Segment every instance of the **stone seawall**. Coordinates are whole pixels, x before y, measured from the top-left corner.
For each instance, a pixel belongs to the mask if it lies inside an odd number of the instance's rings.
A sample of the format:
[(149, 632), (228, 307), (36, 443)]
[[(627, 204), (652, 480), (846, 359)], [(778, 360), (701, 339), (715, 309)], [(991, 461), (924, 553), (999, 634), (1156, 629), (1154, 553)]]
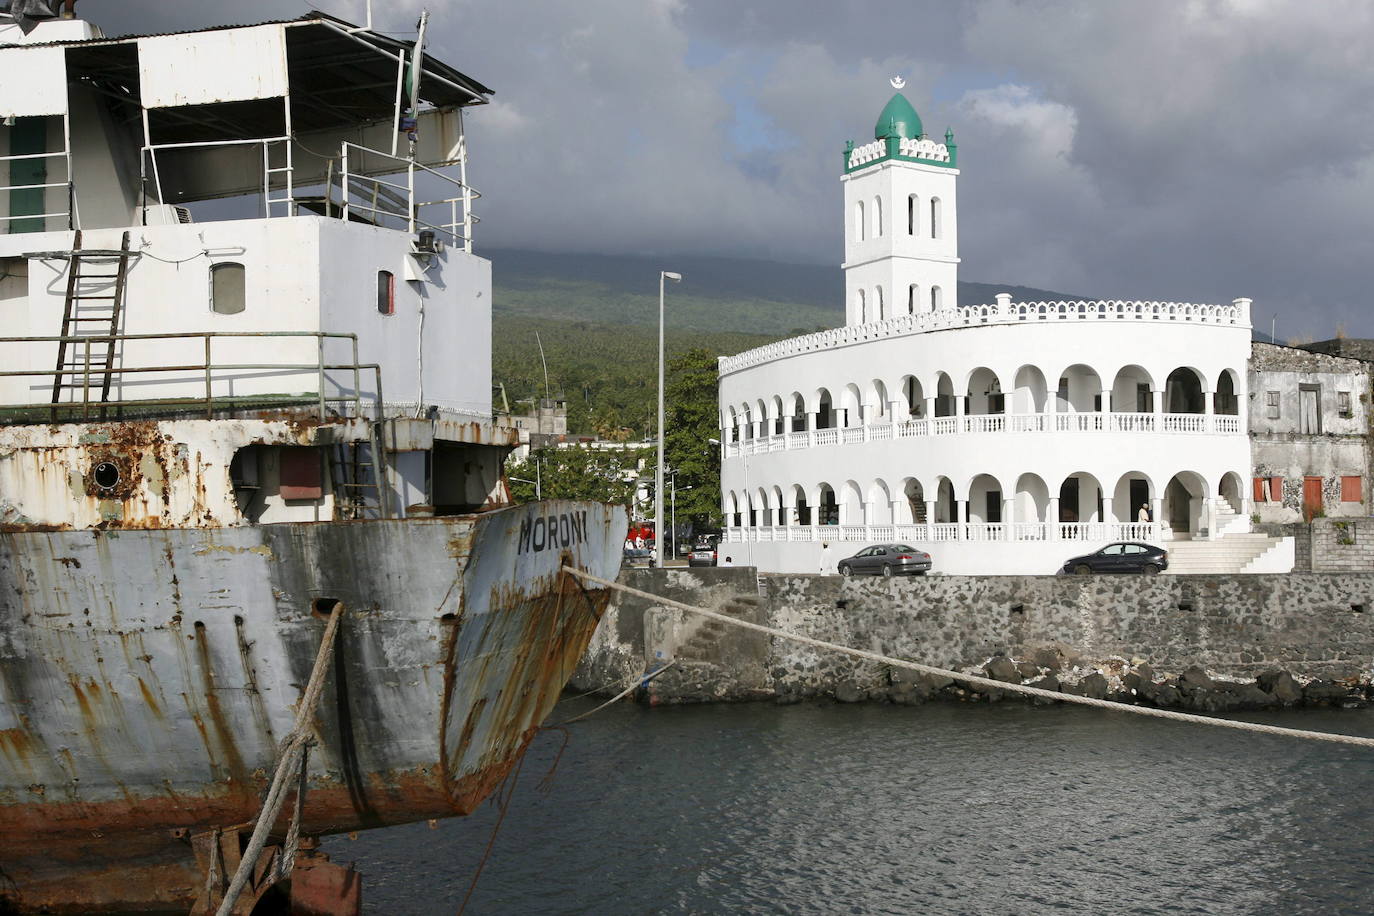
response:
[[(1010, 576), (851, 580), (833, 576), (757, 576), (752, 568), (625, 570), (622, 583), (676, 600), (815, 638), (940, 667), (1074, 692), (1115, 696), (1202, 709), (1357, 700), (1374, 667), (1374, 574), (1319, 574), (1203, 576)], [(840, 699), (922, 700), (936, 692), (967, 699), (975, 694), (884, 666), (741, 629), (623, 594), (616, 596), (572, 682), (577, 689), (620, 688), (630, 679), (674, 660), (675, 664), (644, 690), (651, 702), (693, 702), (833, 696)]]

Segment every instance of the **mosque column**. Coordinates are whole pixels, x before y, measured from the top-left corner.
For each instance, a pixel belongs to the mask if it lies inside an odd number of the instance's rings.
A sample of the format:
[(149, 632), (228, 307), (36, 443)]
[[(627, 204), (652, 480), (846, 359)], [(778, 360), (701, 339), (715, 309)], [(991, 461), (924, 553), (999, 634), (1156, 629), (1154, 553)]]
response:
[(925, 500), (925, 539), (929, 541), (934, 539), (934, 535), (933, 526), (936, 522), (936, 501), (932, 500)]
[(1059, 513), (1059, 497), (1053, 496), (1047, 500), (1047, 508), (1048, 540), (1060, 540), (1061, 533), (1059, 525), (1060, 516)]
[(896, 400), (888, 401), (888, 421), (894, 424), (905, 418), (900, 411), (903, 402)]
[(1154, 431), (1158, 433), (1164, 432), (1164, 388), (1158, 388), (1150, 392), (1150, 396), (1152, 400), (1151, 406), (1154, 407), (1155, 423)]
[(1115, 524), (1117, 520), (1113, 512), (1113, 498), (1108, 496), (1104, 493), (1102, 500), (1102, 516), (1099, 521), (1105, 524)]
[(1155, 526), (1156, 536), (1162, 528), (1163, 521), (1162, 516), (1162, 497), (1156, 496), (1150, 499), (1150, 513), (1151, 519)]
[(924, 404), (923, 419), (930, 420), (935, 417), (935, 409), (936, 397), (928, 397), (924, 399)]
[(1002, 502), (1002, 521), (1003, 529), (1002, 540), (1013, 540), (1013, 523), (1015, 507), (1015, 500), (1013, 496), (1012, 498), (1004, 498)]
[(1105, 417), (1112, 412), (1111, 397), (1112, 399), (1112, 388), (1105, 388), (1100, 391), (1099, 400), (1099, 413), (1103, 417), (1100, 422), (1099, 428), (1105, 430), (1109, 422)]
[(1215, 391), (1206, 391), (1204, 394), (1205, 431), (1209, 433), (1216, 432), (1215, 407)]

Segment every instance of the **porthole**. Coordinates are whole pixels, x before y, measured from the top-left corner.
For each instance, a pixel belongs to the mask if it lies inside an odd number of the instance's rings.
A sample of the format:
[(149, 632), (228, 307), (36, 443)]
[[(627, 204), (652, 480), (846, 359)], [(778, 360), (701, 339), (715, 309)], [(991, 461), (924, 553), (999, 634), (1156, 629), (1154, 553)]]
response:
[(101, 461), (95, 465), (92, 471), (92, 479), (98, 488), (104, 490), (112, 490), (119, 484), (121, 477), (120, 470), (115, 463), (108, 461)]

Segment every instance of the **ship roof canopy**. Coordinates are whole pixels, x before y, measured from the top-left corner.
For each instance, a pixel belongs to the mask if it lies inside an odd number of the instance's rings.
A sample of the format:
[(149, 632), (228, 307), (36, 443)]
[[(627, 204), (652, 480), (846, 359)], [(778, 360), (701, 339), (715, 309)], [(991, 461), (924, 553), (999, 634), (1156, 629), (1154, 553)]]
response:
[[(358, 28), (345, 21), (316, 11), (299, 18), (243, 26), (223, 26), (165, 35), (145, 34), (45, 44), (66, 48), (68, 79), (90, 85), (107, 96), (127, 102), (136, 112), (141, 100), (139, 41), (179, 36), (193, 37), (206, 33), (278, 25), (284, 33), (287, 81), (292, 102), (294, 130), (306, 132), (342, 129), (354, 125), (392, 119), (395, 110), (399, 60), (414, 44)], [(242, 99), (215, 105), (212, 112), (205, 106), (164, 106), (157, 109), (164, 123), (160, 134), (163, 142), (189, 142), (259, 136), (281, 129), (280, 93), (264, 93), (262, 98)], [(426, 53), (420, 84), (420, 100), (440, 110), (486, 104), (493, 90)], [(180, 75), (189, 83), (196, 81), (193, 74)]]

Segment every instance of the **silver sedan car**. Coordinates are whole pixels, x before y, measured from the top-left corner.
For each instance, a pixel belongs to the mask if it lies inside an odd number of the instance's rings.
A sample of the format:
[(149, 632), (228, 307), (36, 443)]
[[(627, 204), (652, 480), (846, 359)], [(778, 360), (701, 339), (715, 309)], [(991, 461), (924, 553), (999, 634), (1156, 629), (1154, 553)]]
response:
[(880, 575), (886, 577), (897, 575), (923, 575), (932, 568), (931, 556), (908, 545), (898, 544), (884, 544), (867, 547), (853, 556), (838, 561), (837, 570), (841, 576), (864, 575)]

